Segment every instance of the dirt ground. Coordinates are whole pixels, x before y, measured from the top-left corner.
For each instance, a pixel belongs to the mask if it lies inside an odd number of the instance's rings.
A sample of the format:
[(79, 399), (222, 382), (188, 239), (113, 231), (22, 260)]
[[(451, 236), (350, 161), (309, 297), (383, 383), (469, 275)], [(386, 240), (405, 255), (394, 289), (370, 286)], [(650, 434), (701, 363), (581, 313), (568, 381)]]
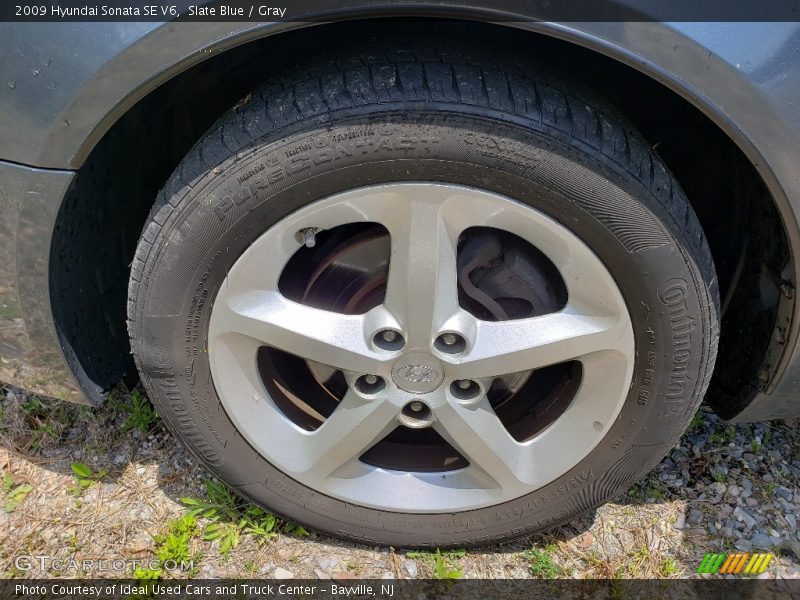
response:
[[(728, 426), (703, 408), (687, 433), (658, 467), (623, 496), (549, 534), (485, 549), (428, 553), (350, 544), (281, 520), (231, 495), (167, 432), (140, 393), (116, 392), (101, 410), (47, 400), (0, 387), (0, 469), (2, 476), (0, 523), (0, 574), (4, 577), (151, 577), (398, 578), (525, 578), (529, 577), (676, 578), (693, 576), (706, 551), (770, 551), (776, 554), (762, 578), (800, 578), (800, 540), (796, 521), (800, 504), (800, 427), (789, 421)], [(87, 559), (105, 559), (110, 564), (83, 569)], [(30, 556), (48, 556), (61, 562), (24, 559)], [(119, 570), (119, 559), (126, 559), (125, 572)]]

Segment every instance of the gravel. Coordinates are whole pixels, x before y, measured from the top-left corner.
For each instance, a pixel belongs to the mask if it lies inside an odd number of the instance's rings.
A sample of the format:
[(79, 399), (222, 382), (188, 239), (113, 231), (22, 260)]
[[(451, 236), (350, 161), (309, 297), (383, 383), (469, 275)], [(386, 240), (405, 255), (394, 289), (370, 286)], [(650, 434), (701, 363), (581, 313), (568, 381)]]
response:
[[(670, 454), (648, 477), (661, 483), (661, 492), (671, 497), (684, 497), (689, 508), (684, 526), (699, 534), (708, 534), (709, 550), (724, 550), (732, 547), (742, 551), (785, 551), (789, 562), (798, 559), (793, 550), (800, 543), (796, 515), (800, 507), (800, 437), (795, 421), (750, 424), (737, 426), (726, 425), (707, 409), (703, 409), (694, 420), (692, 427)], [(688, 470), (692, 480), (686, 481), (676, 474), (678, 470)], [(795, 563), (788, 571), (797, 570)]]
[(417, 577), (418, 573), (418, 567), (415, 561), (405, 561), (403, 567), (404, 565), (404, 570), (407, 575), (411, 578)]
[(290, 571), (282, 567), (276, 567), (273, 573), (273, 577), (276, 579), (292, 579), (295, 575)]

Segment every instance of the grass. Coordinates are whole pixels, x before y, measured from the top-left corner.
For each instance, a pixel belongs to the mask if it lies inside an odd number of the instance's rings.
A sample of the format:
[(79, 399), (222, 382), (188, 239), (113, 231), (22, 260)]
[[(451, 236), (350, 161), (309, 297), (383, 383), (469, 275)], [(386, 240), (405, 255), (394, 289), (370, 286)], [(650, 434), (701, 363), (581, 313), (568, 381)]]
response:
[(681, 569), (676, 561), (673, 558), (669, 557), (664, 559), (661, 566), (661, 570), (664, 576), (669, 577), (673, 576), (679, 573)]
[(258, 572), (258, 566), (256, 562), (249, 559), (244, 561), (243, 566), (244, 570), (249, 573), (253, 573), (254, 574)]
[(30, 416), (38, 416), (48, 408), (45, 402), (39, 396), (28, 396), (22, 403), (23, 410)]
[(137, 429), (143, 433), (150, 431), (159, 420), (159, 416), (147, 399), (143, 397), (138, 389), (133, 389), (130, 393), (130, 401), (122, 407), (125, 410), (129, 413), (122, 426), (123, 431), (129, 431), (133, 429)]
[(95, 472), (88, 466), (79, 462), (74, 462), (69, 465), (75, 479), (75, 483), (71, 489), (71, 493), (76, 496), (81, 494), (95, 483), (103, 479), (109, 473), (105, 469)]
[(155, 553), (161, 563), (172, 562), (178, 565), (184, 565), (194, 558), (190, 553), (189, 545), (191, 540), (199, 531), (195, 517), (189, 513), (179, 518), (172, 520), (167, 523), (166, 533), (157, 535), (152, 538), (157, 545)]
[(223, 558), (228, 558), (232, 550), (238, 546), (242, 535), (252, 536), (258, 544), (262, 544), (277, 537), (279, 531), (297, 537), (306, 537), (308, 533), (302, 526), (282, 520), (258, 506), (248, 502), (235, 494), (223, 484), (206, 479), (204, 483), (206, 490), (206, 499), (191, 497), (180, 498), (181, 503), (188, 508), (188, 514), (193, 517), (199, 517), (209, 521), (203, 531), (203, 538), (207, 541), (218, 541), (219, 551)]
[(26, 498), (33, 488), (31, 484), (27, 483), (16, 483), (9, 472), (2, 477), (2, 489), (4, 500), (4, 509), (6, 513), (13, 513), (17, 508)]
[(137, 581), (145, 582), (150, 581), (154, 581), (160, 579), (162, 573), (161, 569), (150, 569), (136, 568), (133, 573), (133, 578)]
[(0, 416), (4, 422), (10, 418), (14, 421), (14, 430), (15, 436), (11, 439), (9, 446), (23, 451), (39, 452), (43, 448), (52, 446), (60, 442), (63, 431), (68, 427), (71, 422), (70, 407), (63, 402), (43, 398), (30, 394), (25, 394), (21, 398), (13, 416), (6, 414), (9, 408), (5, 405)]
[(641, 578), (645, 563), (649, 563), (652, 557), (649, 548), (645, 545), (641, 545), (632, 552), (628, 557), (624, 565), (620, 566), (617, 575), (619, 577), (628, 576), (636, 578)]
[(720, 431), (716, 431), (710, 434), (709, 439), (710, 442), (717, 445), (726, 444), (733, 442), (736, 436), (736, 431), (737, 431), (735, 426), (727, 426), (724, 430)]
[(635, 482), (627, 492), (629, 498), (634, 499), (645, 500), (651, 498), (657, 500), (662, 500), (666, 498), (664, 491), (654, 482), (647, 484), (640, 482)]
[(778, 485), (775, 481), (765, 482), (763, 489), (762, 487), (762, 492), (765, 498), (768, 499), (774, 497), (776, 489), (777, 489)]
[(528, 570), (531, 576), (536, 578), (547, 579), (555, 578), (561, 575), (564, 571), (554, 561), (553, 556), (557, 547), (553, 544), (549, 544), (542, 549), (534, 548), (525, 552), (525, 556), (529, 563)]
[(463, 568), (460, 561), (466, 556), (466, 550), (452, 550), (442, 551), (437, 548), (433, 553), (425, 551), (411, 551), (406, 554), (407, 557), (419, 560), (430, 569), (431, 578), (441, 580), (458, 579), (463, 577)]
[(695, 431), (699, 429), (703, 426), (703, 416), (702, 412), (698, 411), (692, 418), (688, 427), (688, 431)]
[(629, 488), (627, 492), (627, 496), (632, 499), (637, 499), (642, 497), (642, 487), (640, 482), (636, 482)]

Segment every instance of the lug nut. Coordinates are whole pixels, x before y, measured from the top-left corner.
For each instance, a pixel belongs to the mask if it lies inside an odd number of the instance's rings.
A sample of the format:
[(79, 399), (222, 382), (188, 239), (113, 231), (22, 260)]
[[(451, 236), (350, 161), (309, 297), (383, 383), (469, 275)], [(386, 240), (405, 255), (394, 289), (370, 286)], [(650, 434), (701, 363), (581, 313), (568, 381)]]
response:
[(398, 418), (401, 424), (412, 429), (420, 429), (428, 427), (433, 423), (434, 418), (431, 410), (423, 401), (413, 400), (404, 406)]
[(463, 380), (457, 380), (452, 383), (450, 387), (450, 392), (457, 400), (472, 400), (478, 398), (481, 393), (481, 386), (476, 381), (465, 379)]
[(374, 345), (384, 350), (395, 351), (402, 349), (405, 344), (405, 341), (402, 335), (397, 331), (390, 329), (385, 329), (376, 333), (373, 339)]
[(466, 342), (463, 336), (457, 333), (451, 332), (445, 332), (438, 336), (433, 344), (439, 351), (451, 354), (463, 353), (466, 348)]
[(384, 389), (385, 383), (381, 377), (371, 374), (361, 376), (356, 380), (354, 385), (357, 391), (363, 394), (368, 395), (374, 394)]

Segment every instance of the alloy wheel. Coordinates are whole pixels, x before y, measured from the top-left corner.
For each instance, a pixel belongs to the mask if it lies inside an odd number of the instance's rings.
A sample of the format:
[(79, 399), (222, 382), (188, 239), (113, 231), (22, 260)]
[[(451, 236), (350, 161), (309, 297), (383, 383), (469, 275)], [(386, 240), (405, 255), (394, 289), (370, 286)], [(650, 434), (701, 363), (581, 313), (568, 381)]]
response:
[[(365, 507), (415, 513), (470, 510), (506, 502), (536, 490), (569, 471), (594, 449), (616, 418), (630, 389), (634, 356), (633, 332), (628, 309), (613, 278), (598, 257), (571, 231), (545, 214), (497, 193), (462, 186), (423, 182), (378, 185), (355, 189), (314, 202), (284, 218), (258, 238), (234, 264), (215, 299), (209, 323), (208, 345), (213, 383), (226, 412), (249, 443), (275, 467), (317, 492)], [(519, 298), (490, 297), (476, 308), (477, 286), (465, 265), (497, 240), (522, 240), (538, 257), (529, 264), (553, 264), (539, 268), (545, 289), (564, 288), (563, 302), (542, 301), (544, 308), (518, 311)], [(351, 280), (325, 268), (336, 262), (312, 253), (327, 232), (346, 231), (342, 239), (359, 276)], [(330, 302), (309, 301), (310, 292), (323, 278)], [(305, 268), (309, 274), (298, 284), (301, 294), (291, 292), (294, 272)], [(319, 391), (320, 405), (303, 401)]]

